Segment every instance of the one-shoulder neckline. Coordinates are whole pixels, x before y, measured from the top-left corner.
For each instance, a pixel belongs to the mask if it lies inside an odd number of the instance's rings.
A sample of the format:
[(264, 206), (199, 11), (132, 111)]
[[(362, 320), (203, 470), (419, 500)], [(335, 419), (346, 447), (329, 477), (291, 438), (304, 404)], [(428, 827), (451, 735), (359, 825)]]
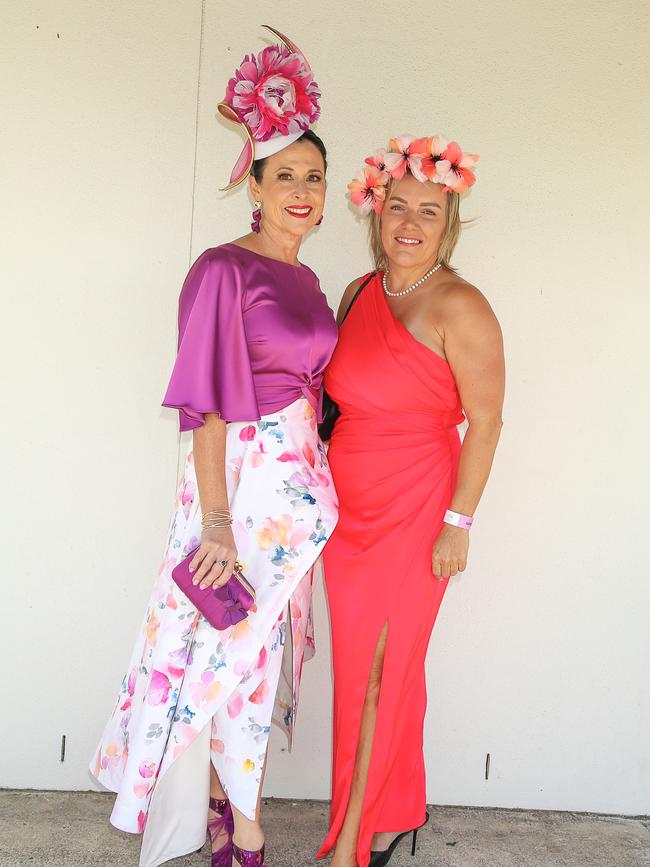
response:
[(384, 272), (376, 271), (376, 277), (377, 291), (380, 296), (380, 302), (393, 322), (409, 337), (412, 342), (441, 363), (451, 372), (451, 368), (448, 361), (416, 338), (409, 330), (402, 321), (397, 318), (389, 306), (388, 300), (383, 290), (382, 280), (380, 274)]
[(245, 247), (234, 242), (227, 242), (221, 246), (234, 248), (248, 253), (256, 257), (279, 265), (283, 265), (293, 269), (295, 271), (302, 271), (307, 272), (309, 271), (308, 267), (301, 263), (294, 265), (290, 263), (267, 256)]

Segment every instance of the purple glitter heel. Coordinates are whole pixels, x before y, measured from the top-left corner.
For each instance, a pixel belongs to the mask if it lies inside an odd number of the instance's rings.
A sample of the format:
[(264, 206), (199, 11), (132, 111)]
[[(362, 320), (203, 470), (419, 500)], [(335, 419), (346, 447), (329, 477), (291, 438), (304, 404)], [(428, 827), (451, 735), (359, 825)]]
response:
[(260, 850), (254, 851), (243, 850), (235, 844), (233, 842), (232, 849), (232, 853), (237, 863), (243, 867), (265, 867), (264, 862), (264, 845)]
[(211, 844), (226, 830), (228, 836), (220, 849), (212, 851), (211, 862), (211, 867), (231, 867), (232, 862), (233, 846), (232, 839), (234, 831), (234, 821), (229, 799), (216, 799), (210, 796), (209, 807), (217, 816), (213, 819), (208, 821), (207, 829), (210, 836)]

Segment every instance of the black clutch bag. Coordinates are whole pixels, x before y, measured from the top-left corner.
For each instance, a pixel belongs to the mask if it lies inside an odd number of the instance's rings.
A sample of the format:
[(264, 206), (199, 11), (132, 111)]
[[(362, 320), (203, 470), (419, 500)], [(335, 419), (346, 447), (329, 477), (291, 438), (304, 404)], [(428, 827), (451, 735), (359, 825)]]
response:
[(340, 414), (339, 408), (336, 402), (324, 391), (323, 395), (322, 410), (322, 421), (318, 426), (319, 436), (325, 442), (330, 440), (333, 431), (334, 425)]
[[(318, 425), (318, 429), (320, 437), (323, 441), (328, 441), (331, 437), (334, 426), (340, 414), (339, 406), (335, 402), (324, 389), (322, 407), (322, 422)], [(362, 283), (357, 290), (341, 321), (339, 328), (342, 326), (354, 303), (357, 299), (363, 289), (371, 280), (375, 275), (376, 272), (372, 272)]]

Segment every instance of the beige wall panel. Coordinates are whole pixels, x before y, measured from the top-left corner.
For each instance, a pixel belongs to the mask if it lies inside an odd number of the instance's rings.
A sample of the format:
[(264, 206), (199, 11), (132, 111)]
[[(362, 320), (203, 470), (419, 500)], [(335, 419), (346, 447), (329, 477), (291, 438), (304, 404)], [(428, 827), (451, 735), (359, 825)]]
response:
[[(3, 386), (3, 595), (5, 659), (10, 664), (10, 698), (1, 719), (0, 786), (87, 789), (92, 783), (85, 770), (121, 681), (161, 556), (175, 493), (177, 423), (159, 408), (174, 351), (177, 295), (189, 258), (201, 2), (24, 2), (3, 5), (2, 50), (2, 200)], [(66, 761), (59, 762), (61, 734), (67, 734)]]

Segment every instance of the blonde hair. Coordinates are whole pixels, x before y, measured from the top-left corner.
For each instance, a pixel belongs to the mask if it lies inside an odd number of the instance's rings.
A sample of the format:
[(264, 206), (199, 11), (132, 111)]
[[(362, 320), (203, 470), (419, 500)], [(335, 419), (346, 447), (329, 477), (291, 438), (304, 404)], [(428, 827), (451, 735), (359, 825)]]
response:
[[(459, 238), (461, 226), (460, 211), (460, 194), (450, 191), (447, 196), (446, 228), (438, 252), (436, 263), (440, 262), (444, 268), (453, 271), (457, 270), (450, 265), (451, 258)], [(369, 243), (376, 270), (383, 270), (387, 268), (388, 262), (381, 238), (381, 216), (372, 210), (370, 214), (369, 221)], [(386, 200), (389, 198), (392, 182), (392, 178), (387, 187)]]

